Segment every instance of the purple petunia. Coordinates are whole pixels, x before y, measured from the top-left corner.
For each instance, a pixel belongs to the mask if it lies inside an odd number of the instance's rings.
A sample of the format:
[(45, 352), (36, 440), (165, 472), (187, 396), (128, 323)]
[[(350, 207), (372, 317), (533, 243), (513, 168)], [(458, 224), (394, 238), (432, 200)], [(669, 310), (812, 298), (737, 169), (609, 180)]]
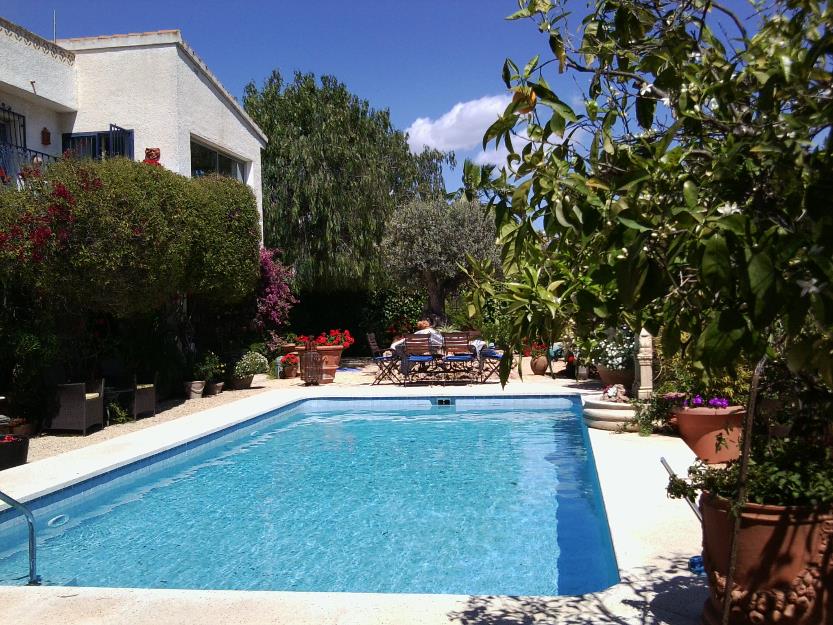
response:
[(697, 407), (702, 406), (704, 402), (702, 396), (698, 394), (694, 396), (691, 400), (691, 405)]
[(729, 406), (729, 402), (727, 398), (721, 397), (715, 397), (708, 400), (708, 405), (713, 408), (717, 408), (724, 409)]

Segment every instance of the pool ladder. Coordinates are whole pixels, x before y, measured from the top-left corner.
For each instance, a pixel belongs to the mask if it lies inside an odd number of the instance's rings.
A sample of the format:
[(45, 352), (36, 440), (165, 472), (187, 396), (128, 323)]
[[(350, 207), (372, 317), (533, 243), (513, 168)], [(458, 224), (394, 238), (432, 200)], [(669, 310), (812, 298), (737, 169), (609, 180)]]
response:
[(28, 527), (29, 561), (29, 580), (27, 585), (33, 586), (40, 585), (42, 579), (37, 575), (36, 550), (36, 540), (34, 516), (29, 508), (0, 490), (0, 500), (12, 507), (18, 510), (25, 516)]

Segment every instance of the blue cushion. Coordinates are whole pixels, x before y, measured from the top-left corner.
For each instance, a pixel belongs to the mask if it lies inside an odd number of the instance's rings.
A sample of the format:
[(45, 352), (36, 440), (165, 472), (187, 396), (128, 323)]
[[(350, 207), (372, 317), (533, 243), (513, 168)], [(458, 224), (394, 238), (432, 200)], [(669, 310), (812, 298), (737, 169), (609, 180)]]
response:
[(433, 357), (429, 355), (410, 355), (408, 358), (409, 361), (414, 362), (429, 362), (433, 360)]
[(392, 356), (375, 356), (373, 359), (376, 361), (389, 361), (394, 359), (394, 357)]
[(503, 353), (493, 349), (484, 349), (480, 351), (483, 357), (489, 358), (502, 359)]
[(470, 361), (474, 358), (470, 354), (466, 355), (462, 354), (447, 356), (443, 359), (447, 361), (460, 362)]

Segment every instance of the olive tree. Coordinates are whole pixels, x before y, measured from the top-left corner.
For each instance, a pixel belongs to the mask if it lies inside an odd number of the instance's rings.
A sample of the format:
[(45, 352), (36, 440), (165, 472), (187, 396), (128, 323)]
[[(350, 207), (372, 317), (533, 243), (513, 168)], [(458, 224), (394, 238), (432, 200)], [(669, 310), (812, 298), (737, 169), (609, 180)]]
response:
[(429, 312), (437, 318), (445, 319), (445, 302), (447, 297), (467, 279), (465, 269), (469, 258), (479, 261), (493, 260), (496, 256), (495, 229), (493, 221), (478, 203), (461, 199), (450, 202), (439, 196), (433, 199), (416, 199), (406, 203), (393, 214), (387, 224), (383, 246), (386, 268), (402, 283), (421, 286), (428, 294)]

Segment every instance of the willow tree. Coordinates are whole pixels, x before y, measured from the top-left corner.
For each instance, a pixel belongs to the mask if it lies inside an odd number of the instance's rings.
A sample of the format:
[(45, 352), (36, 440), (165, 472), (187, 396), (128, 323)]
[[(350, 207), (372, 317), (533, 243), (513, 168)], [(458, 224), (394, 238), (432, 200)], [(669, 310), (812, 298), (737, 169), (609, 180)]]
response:
[(410, 153), (405, 134), (393, 127), (388, 110), (375, 110), (367, 102), (350, 93), (346, 86), (333, 77), (296, 73), (292, 82), (287, 84), (276, 69), (259, 90), (253, 82), (246, 86), (244, 100), (246, 110), (270, 138), (263, 154), (264, 230), (265, 245), (283, 250), (285, 261), (294, 266), (300, 286), (308, 288), (348, 287), (365, 284), (380, 266), (379, 248), (386, 221), (398, 203), (409, 197), (427, 192), (442, 181), (441, 166), (444, 155), (431, 151), (415, 156)]

